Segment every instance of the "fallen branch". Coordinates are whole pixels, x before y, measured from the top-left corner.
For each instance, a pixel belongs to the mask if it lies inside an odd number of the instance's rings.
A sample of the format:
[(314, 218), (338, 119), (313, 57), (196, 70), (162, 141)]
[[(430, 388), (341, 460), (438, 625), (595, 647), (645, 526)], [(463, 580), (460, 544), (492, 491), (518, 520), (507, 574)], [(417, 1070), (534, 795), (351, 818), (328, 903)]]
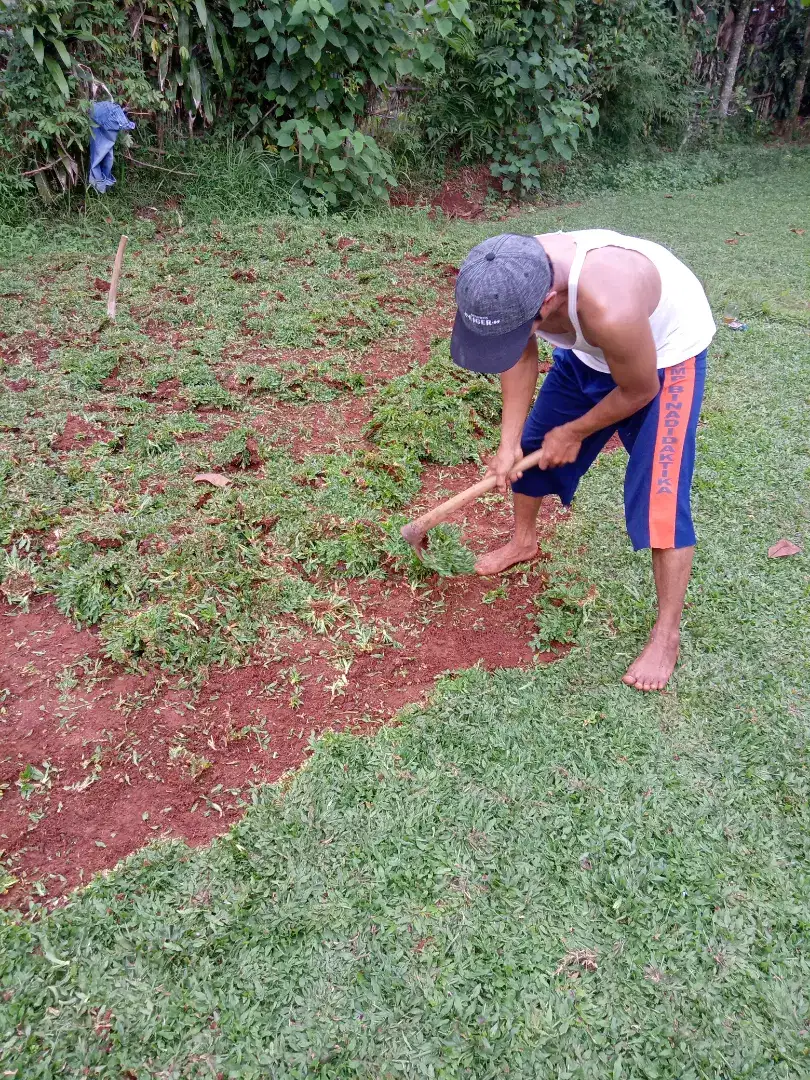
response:
[(60, 158), (55, 160), (35, 169), (27, 171), (21, 173), (21, 176), (26, 177), (31, 177), (48, 170), (60, 163)]
[(124, 154), (126, 160), (136, 165), (156, 170), (183, 176), (195, 177), (200, 174), (197, 173), (168, 168), (136, 159), (128, 154)]
[(122, 235), (120, 240), (115, 258), (108, 296), (107, 309), (107, 315), (110, 321), (115, 321), (116, 315), (116, 303), (117, 293), (122, 267), (124, 255), (128, 240), (127, 235)]
[(102, 81), (96, 78), (92, 69), (88, 65), (74, 61), (75, 68), (82, 72), (88, 73), (82, 77), (86, 80), (89, 79), (91, 86), (91, 92), (94, 99), (96, 95), (97, 88), (100, 87), (105, 91), (111, 101), (115, 99), (109, 87)]
[(270, 114), (273, 110), (269, 110), (260, 117), (257, 121), (245, 134), (244, 139), (251, 135), (259, 126)]

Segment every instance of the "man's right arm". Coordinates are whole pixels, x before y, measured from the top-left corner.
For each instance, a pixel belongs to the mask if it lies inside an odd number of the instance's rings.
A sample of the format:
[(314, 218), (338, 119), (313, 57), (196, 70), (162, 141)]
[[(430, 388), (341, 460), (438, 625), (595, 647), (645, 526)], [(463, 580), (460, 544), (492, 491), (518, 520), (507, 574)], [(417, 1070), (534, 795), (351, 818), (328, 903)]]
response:
[(534, 397), (538, 375), (538, 352), (536, 339), (533, 333), (518, 363), (500, 376), (502, 392), (502, 414), (500, 446), (494, 458), (489, 463), (487, 475), (494, 473), (497, 478), (497, 491), (506, 492), (514, 464), (521, 456), (521, 437), (524, 424)]

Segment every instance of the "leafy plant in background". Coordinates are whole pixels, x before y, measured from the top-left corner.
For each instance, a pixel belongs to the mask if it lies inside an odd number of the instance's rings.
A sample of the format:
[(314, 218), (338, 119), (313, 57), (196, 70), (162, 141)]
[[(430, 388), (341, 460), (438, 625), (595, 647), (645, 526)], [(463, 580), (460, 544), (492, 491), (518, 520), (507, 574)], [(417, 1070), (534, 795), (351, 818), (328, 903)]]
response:
[(144, 64), (159, 92), (163, 112), (173, 109), (184, 117), (190, 132), (199, 116), (208, 124), (213, 124), (218, 114), (228, 111), (234, 92), (238, 90), (235, 74), (243, 58), (238, 56), (240, 43), (231, 30), (231, 10), (226, 0), (153, 0), (152, 4), (141, 10), (137, 25), (141, 29)]
[(571, 159), (583, 129), (595, 125), (599, 110), (584, 101), (582, 93), (588, 74), (585, 55), (569, 41), (576, 10), (575, 0), (522, 4), (517, 0), (474, 0), (471, 6), (472, 27), (464, 26), (448, 37), (449, 52), (445, 75), (435, 80), (430, 95), (421, 104), (421, 114), (430, 146), (436, 152), (458, 151), (464, 161), (492, 159), (492, 174), (502, 177), (503, 190), (529, 191), (540, 187), (540, 166), (552, 156)]
[(444, 68), (444, 57), (434, 38), (448, 34), (456, 25), (469, 25), (467, 0), (432, 0), (424, 7), (412, 0), (392, 0), (383, 6), (368, 0), (297, 0), (291, 5), (279, 0), (265, 0), (257, 6), (248, 0), (232, 0), (235, 28), (241, 29), (254, 54), (255, 97), (247, 116), (257, 136), (287, 164), (297, 164), (302, 181), (293, 199), (302, 205), (313, 199), (334, 206), (348, 199), (385, 198), (386, 186), (395, 182), (388, 156), (360, 126), (378, 90), (403, 78), (423, 79), (429, 71)]
[[(699, 6), (690, 0), (670, 0), (667, 5), (677, 16), (681, 33), (692, 56), (693, 81), (698, 87), (698, 105), (688, 132), (689, 137), (735, 133), (750, 135), (764, 129), (774, 120), (788, 119), (797, 105), (796, 94), (807, 99), (800, 76), (803, 58), (810, 60), (810, 36), (806, 36), (810, 0), (774, 0), (770, 3), (748, 4), (734, 0), (705, 0)], [(743, 22), (741, 48), (727, 89), (736, 126), (730, 131), (726, 122), (726, 105), (719, 100), (731, 57), (733, 40), (739, 19)]]
[(744, 58), (747, 69), (747, 80), (751, 85), (751, 104), (758, 117), (775, 116), (792, 124), (803, 104), (807, 102), (810, 83), (807, 79), (807, 70), (810, 63), (810, 0), (783, 0), (785, 10), (782, 18), (772, 19), (748, 46)]
[(293, 4), (247, 0), (154, 0), (135, 10), (113, 0), (28, 0), (3, 16), (9, 32), (1, 38), (6, 71), (4, 116), (14, 134), (9, 149), (21, 155), (45, 194), (43, 173), (53, 169), (66, 189), (79, 178), (79, 155), (88, 142), (88, 102), (100, 89), (126, 104), (152, 114), (160, 141), (166, 115), (183, 118), (190, 132), (199, 116), (208, 124), (227, 118), (298, 177), (292, 200), (299, 206), (384, 198), (394, 178), (388, 156), (360, 126), (379, 89), (403, 77), (422, 79), (445, 64), (440, 41), (457, 25), (467, 25), (467, 0), (432, 0), (424, 7), (415, 0), (393, 0), (382, 7), (367, 0), (298, 0)]
[(690, 119), (696, 100), (692, 65), (694, 45), (684, 27), (678, 22), (666, 0), (610, 0), (602, 4), (578, 4), (575, 35), (588, 55), (589, 77), (586, 98), (599, 106), (600, 136), (612, 144), (623, 146), (670, 133), (680, 139)]
[(138, 107), (153, 108), (159, 101), (133, 45), (128, 10), (114, 0), (24, 0), (3, 6), (2, 23), (7, 32), (0, 34), (0, 68), (3, 72), (0, 100), (0, 127), (7, 131), (0, 144), (0, 153), (20, 162), (20, 172), (31, 173), (41, 196), (49, 198), (48, 178), (53, 177), (64, 191), (78, 180), (81, 156), (87, 145), (89, 136), (88, 103), (111, 84), (119, 97)]
[(332, 208), (347, 200), (362, 201), (367, 198), (382, 200), (387, 199), (387, 188), (396, 183), (391, 160), (374, 138), (351, 126), (328, 125), (324, 127), (308, 118), (296, 118), (284, 121), (275, 135), (275, 145), (271, 144), (272, 150), (277, 150), (281, 161), (286, 164), (297, 164), (301, 176), (299, 185), (290, 192), (294, 205), (301, 206), (322, 200)]
[(242, 80), (248, 72), (231, 26), (232, 14), (227, 0), (157, 0), (134, 7), (116, 0), (32, 0), (6, 8), (3, 19), (9, 33), (0, 36), (0, 61), (5, 67), (4, 104), (0, 109), (9, 133), (0, 147), (0, 155), (21, 159), (24, 173), (32, 174), (42, 196), (48, 198), (48, 181), (54, 177), (63, 190), (77, 182), (89, 138), (88, 110), (91, 99), (112, 97), (146, 118), (146, 125), (162, 144), (167, 121), (176, 118), (190, 133), (199, 117), (208, 124), (228, 116), (232, 99), (242, 92), (233, 75), (239, 66)]
[[(174, 178), (190, 176), (187, 163), (174, 168), (179, 146), (195, 170), (199, 151), (187, 138), (201, 127), (229, 133), (228, 168), (222, 170), (220, 199), (229, 205), (243, 193), (264, 207), (323, 211), (386, 198), (398, 170), (388, 150), (405, 151), (405, 168), (441, 174), (450, 155), (464, 162), (487, 162), (507, 192), (528, 193), (544, 187), (550, 164), (569, 161), (582, 144), (598, 134), (600, 151), (660, 139), (668, 143), (753, 132), (772, 118), (793, 119), (801, 104), (810, 50), (805, 0), (779, 0), (750, 9), (727, 0), (618, 0), (392, 0), (382, 5), (370, 0), (144, 0), (21, 0), (3, 5), (0, 26), (0, 213), (4, 222), (17, 220), (12, 206), (34, 186), (44, 199), (73, 187), (83, 174), (90, 101), (110, 95), (137, 115), (140, 160), (130, 155), (134, 167), (194, 199)], [(717, 118), (716, 91), (729, 67), (729, 43), (737, 15), (746, 25), (736, 78), (737, 117), (731, 129)], [(396, 132), (381, 114), (393, 91), (409, 103)]]

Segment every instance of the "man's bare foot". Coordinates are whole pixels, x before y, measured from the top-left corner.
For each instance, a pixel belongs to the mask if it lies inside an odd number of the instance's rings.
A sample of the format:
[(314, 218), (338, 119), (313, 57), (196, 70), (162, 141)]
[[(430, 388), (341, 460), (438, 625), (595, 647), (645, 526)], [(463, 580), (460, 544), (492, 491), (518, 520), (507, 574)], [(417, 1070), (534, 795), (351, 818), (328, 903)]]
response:
[(639, 656), (630, 666), (622, 681), (626, 684), (643, 691), (655, 691), (664, 689), (673, 673), (678, 656), (680, 637), (679, 632), (674, 634), (657, 632), (654, 628), (647, 644)]
[(490, 552), (485, 553), (475, 564), (475, 572), (482, 576), (497, 575), (515, 564), (529, 561), (535, 557), (538, 551), (538, 543), (522, 543), (512, 540), (507, 544)]

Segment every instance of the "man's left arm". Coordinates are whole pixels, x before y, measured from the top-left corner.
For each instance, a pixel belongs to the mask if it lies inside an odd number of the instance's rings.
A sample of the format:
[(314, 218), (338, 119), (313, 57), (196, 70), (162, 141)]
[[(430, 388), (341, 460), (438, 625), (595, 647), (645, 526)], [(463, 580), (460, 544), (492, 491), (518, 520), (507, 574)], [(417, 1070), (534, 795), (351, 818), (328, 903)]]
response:
[(657, 370), (657, 354), (648, 318), (635, 314), (623, 316), (615, 311), (610, 319), (600, 320), (601, 325), (588, 328), (589, 338), (602, 349), (616, 385), (599, 403), (578, 419), (553, 429), (545, 436), (539, 468), (550, 468), (576, 461), (583, 440), (595, 432), (617, 424), (648, 404), (657, 395), (660, 386)]

